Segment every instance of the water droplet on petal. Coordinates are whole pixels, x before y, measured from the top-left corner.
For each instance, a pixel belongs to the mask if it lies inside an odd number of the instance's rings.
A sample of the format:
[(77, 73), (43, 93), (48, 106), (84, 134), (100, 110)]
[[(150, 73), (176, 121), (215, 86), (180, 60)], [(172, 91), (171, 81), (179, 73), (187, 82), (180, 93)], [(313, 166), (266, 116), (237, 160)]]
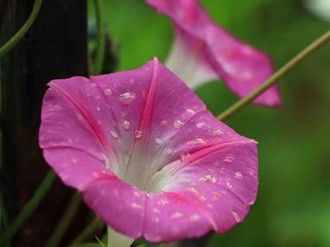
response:
[(203, 144), (205, 143), (204, 139), (200, 138), (196, 138), (195, 140), (187, 142), (187, 145), (190, 145)]
[(205, 124), (205, 122), (200, 122), (196, 124), (197, 129), (198, 128), (202, 128)]
[(230, 190), (233, 186), (232, 183), (229, 181), (228, 182), (227, 180), (226, 185)]
[(118, 138), (118, 134), (116, 132), (112, 131), (110, 131), (111, 134), (114, 139), (117, 139)]
[(194, 214), (192, 215), (191, 215), (189, 219), (191, 220), (189, 221), (197, 221), (202, 217), (198, 216), (200, 215)]
[(184, 153), (186, 154), (181, 154), (180, 157), (180, 161), (183, 162), (190, 156), (190, 153)]
[(223, 135), (224, 133), (221, 129), (217, 129), (216, 130), (215, 129), (213, 133), (215, 134), (213, 135)]
[(231, 74), (235, 74), (236, 72), (236, 70), (232, 65), (228, 64), (224, 64), (223, 67), (223, 69), (226, 73)]
[(63, 108), (60, 104), (56, 104), (54, 107), (55, 110), (62, 110)]
[(110, 95), (112, 95), (112, 90), (110, 88), (106, 88), (105, 90), (104, 88), (104, 93), (109, 96)]
[(186, 111), (190, 113), (194, 114), (197, 113), (193, 110), (189, 108), (187, 108)]
[(204, 195), (200, 195), (199, 198), (200, 201), (206, 201), (207, 199)]
[(136, 97), (135, 93), (131, 92), (125, 92), (127, 93), (120, 94), (118, 98), (119, 102), (125, 105), (131, 105), (135, 99)]
[(134, 202), (133, 203), (132, 201), (131, 206), (133, 209), (138, 209), (139, 210), (143, 209), (143, 206)]
[(173, 126), (177, 129), (182, 128), (184, 124), (181, 120), (176, 120), (173, 124)]
[(98, 106), (97, 105), (96, 110), (100, 112), (101, 110), (102, 109)]
[(235, 156), (234, 158), (233, 153), (232, 155), (231, 153), (227, 155), (224, 160), (225, 162), (229, 162), (229, 163), (234, 161), (235, 160)]
[(123, 123), (123, 128), (126, 130), (130, 130), (131, 127), (131, 123), (129, 121), (125, 120)]
[(232, 211), (232, 216), (233, 214), (234, 219), (237, 223), (241, 222), (241, 219), (239, 215), (237, 215), (239, 214), (234, 211)]
[(143, 132), (140, 130), (136, 130), (135, 134), (135, 138), (138, 139), (140, 139), (142, 136)]
[(167, 121), (165, 120), (164, 119), (161, 123), (161, 124), (163, 127), (167, 126)]
[(183, 215), (183, 213), (181, 212), (174, 212), (171, 216), (172, 219), (177, 219), (182, 217)]
[(242, 180), (243, 178), (243, 176), (241, 172), (237, 172), (234, 174), (235, 178)]
[(157, 144), (161, 144), (162, 142), (163, 141), (159, 138), (155, 138), (155, 143)]
[(217, 178), (212, 175), (208, 174), (209, 175), (206, 175), (203, 177), (199, 179), (199, 181), (211, 183), (216, 183), (217, 180), (215, 179)]
[(134, 85), (135, 81), (134, 77), (133, 79), (132, 77), (129, 81), (130, 86), (131, 85)]
[(197, 192), (197, 188), (196, 190), (195, 186), (191, 186), (188, 188), (188, 192), (189, 191), (194, 193)]
[(91, 86), (95, 88), (97, 87), (97, 84), (93, 82), (92, 84), (91, 82)]

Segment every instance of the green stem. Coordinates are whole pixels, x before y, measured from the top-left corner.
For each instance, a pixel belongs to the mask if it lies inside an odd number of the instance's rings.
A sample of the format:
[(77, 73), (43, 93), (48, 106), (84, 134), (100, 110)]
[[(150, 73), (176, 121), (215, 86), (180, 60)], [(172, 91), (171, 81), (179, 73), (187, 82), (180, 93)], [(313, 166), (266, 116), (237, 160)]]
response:
[(281, 78), (285, 75), (294, 67), (300, 62), (305, 59), (305, 58), (327, 42), (330, 41), (330, 31), (328, 31), (316, 40), (297, 55), (281, 68), (271, 77), (253, 92), (244, 98), (243, 98), (230, 107), (217, 117), (219, 120), (223, 121), (225, 120), (244, 107), (251, 102), (257, 97), (273, 85)]
[(94, 74), (96, 75), (101, 73), (103, 64), (104, 57), (105, 41), (105, 34), (104, 30), (103, 21), (104, 20), (102, 10), (103, 12), (103, 0), (94, 0), (95, 6), (96, 17), (98, 34), (97, 37), (97, 47), (93, 73)]
[(24, 36), (30, 28), (35, 20), (38, 14), (41, 7), (42, 1), (43, 0), (35, 0), (31, 14), (27, 20), (18, 32), (5, 44), (0, 48), (0, 57), (1, 57), (13, 48)]
[(57, 247), (60, 242), (62, 238), (69, 226), (73, 218), (76, 214), (78, 209), (81, 202), (81, 198), (79, 193), (75, 192), (70, 201), (61, 219), (55, 229), (47, 244), (44, 246), (49, 247)]
[(41, 184), (30, 200), (25, 206), (21, 212), (18, 216), (8, 228), (2, 236), (1, 235), (0, 242), (0, 246), (1, 246), (5, 243), (7, 243), (20, 227), (34, 211), (37, 207), (43, 198), (46, 193), (49, 189), (53, 183), (56, 177), (54, 172), (53, 171), (49, 171), (45, 177)]
[(101, 221), (97, 218), (95, 218), (78, 236), (72, 241), (71, 245), (74, 245), (82, 242), (92, 235), (100, 226)]

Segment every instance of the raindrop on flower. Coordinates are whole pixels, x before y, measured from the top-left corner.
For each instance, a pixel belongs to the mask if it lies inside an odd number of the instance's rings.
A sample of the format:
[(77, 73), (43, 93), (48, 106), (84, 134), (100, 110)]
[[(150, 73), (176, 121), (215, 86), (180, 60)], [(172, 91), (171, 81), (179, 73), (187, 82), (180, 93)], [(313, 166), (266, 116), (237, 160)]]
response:
[(205, 143), (204, 139), (200, 138), (196, 138), (195, 140), (187, 142), (187, 145), (190, 145), (203, 144)]
[(136, 97), (135, 93), (131, 92), (126, 92), (124, 93), (119, 95), (118, 100), (121, 103), (125, 105), (131, 105), (136, 98)]
[(136, 130), (135, 134), (135, 138), (138, 139), (140, 139), (142, 137), (142, 133), (144, 133), (140, 130)]
[(129, 121), (125, 120), (123, 123), (123, 128), (126, 130), (130, 130), (131, 127), (131, 123)]
[(237, 223), (241, 222), (241, 219), (239, 215), (234, 211), (232, 211), (232, 216), (233, 214), (234, 219)]
[(182, 128), (184, 124), (181, 120), (176, 120), (173, 125), (176, 129)]
[(107, 95), (111, 95), (112, 94), (112, 90), (110, 88), (106, 88), (105, 90), (104, 88), (104, 93)]
[(156, 144), (161, 144), (162, 142), (163, 141), (159, 138), (156, 138), (155, 141)]
[(118, 134), (116, 132), (112, 131), (110, 131), (111, 134), (114, 139), (117, 139), (118, 138)]
[(208, 174), (209, 175), (206, 175), (203, 177), (199, 179), (199, 181), (211, 183), (215, 183), (216, 182), (216, 178), (212, 175)]

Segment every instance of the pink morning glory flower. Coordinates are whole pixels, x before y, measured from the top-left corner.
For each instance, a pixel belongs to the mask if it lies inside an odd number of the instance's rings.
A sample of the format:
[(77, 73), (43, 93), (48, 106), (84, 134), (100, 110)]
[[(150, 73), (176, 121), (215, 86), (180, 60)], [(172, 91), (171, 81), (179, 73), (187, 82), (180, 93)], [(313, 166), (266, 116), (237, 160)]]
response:
[(200, 237), (213, 229), (219, 233), (224, 233), (244, 219), (256, 198), (258, 183), (258, 163), (256, 142), (240, 135), (214, 117), (206, 108), (202, 101), (177, 77), (155, 58), (139, 69), (85, 78), (80, 76), (50, 81), (42, 106), (42, 118), (39, 140), (45, 159), (66, 185), (78, 189), (86, 202), (104, 222), (116, 231), (133, 239), (142, 237), (151, 242), (166, 242), (185, 238)]
[[(266, 54), (239, 40), (231, 35), (222, 27), (214, 23), (205, 10), (198, 4), (197, 0), (147, 0), (148, 3), (154, 7), (160, 12), (165, 14), (172, 19), (175, 31), (175, 39), (166, 65), (192, 88), (197, 87), (208, 81), (220, 78), (238, 97), (245, 97), (264, 82), (272, 75), (273, 71), (272, 61)], [(269, 106), (279, 106), (281, 102), (277, 86), (273, 86), (260, 96), (254, 100), (254, 103)]]

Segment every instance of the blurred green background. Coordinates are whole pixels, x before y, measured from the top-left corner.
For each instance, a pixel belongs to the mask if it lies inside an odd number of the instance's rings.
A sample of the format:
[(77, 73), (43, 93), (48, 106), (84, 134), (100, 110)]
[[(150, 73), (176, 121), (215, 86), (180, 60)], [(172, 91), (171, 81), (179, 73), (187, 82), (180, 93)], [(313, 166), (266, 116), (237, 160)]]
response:
[[(280, 85), (284, 104), (281, 109), (268, 109), (257, 106), (248, 106), (226, 122), (238, 132), (259, 142), (260, 172), (260, 181), (258, 198), (244, 222), (224, 235), (213, 235), (207, 246), (330, 246), (330, 101), (330, 43), (304, 61), (280, 81)], [(236, 36), (269, 53), (273, 58), (276, 69), (281, 66), (330, 27), (329, 23), (317, 18), (306, 11), (301, 0), (247, 0), (243, 1), (221, 0), (202, 0), (202, 4), (210, 13), (214, 20), (224, 26)], [(110, 0), (105, 2), (104, 13), (106, 17), (107, 27), (118, 52), (118, 70), (137, 68), (155, 56), (164, 62), (169, 50), (173, 35), (171, 24), (168, 18), (157, 13), (142, 0)], [(202, 98), (212, 112), (217, 115), (237, 100), (221, 82), (214, 81), (197, 90), (198, 95)], [(89, 18), (94, 19), (93, 1), (89, 1)]]

